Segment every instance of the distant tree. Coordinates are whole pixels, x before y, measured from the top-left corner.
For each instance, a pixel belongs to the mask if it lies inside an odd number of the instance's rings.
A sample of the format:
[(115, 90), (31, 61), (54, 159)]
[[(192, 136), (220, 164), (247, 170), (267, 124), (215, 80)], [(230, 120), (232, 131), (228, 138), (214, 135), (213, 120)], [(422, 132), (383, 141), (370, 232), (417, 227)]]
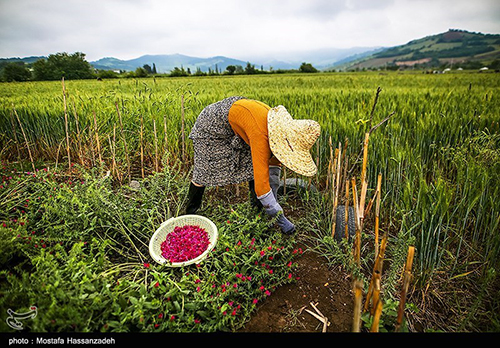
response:
[(193, 74), (196, 76), (204, 76), (207, 74), (203, 72), (200, 68), (201, 67), (197, 67), (196, 70), (197, 71)]
[(244, 71), (243, 67), (240, 65), (236, 65), (235, 74), (242, 74)]
[(300, 67), (299, 70), (300, 72), (307, 73), (314, 73), (319, 71), (311, 65), (313, 64), (303, 62)]
[(155, 64), (156, 63), (153, 63), (153, 67), (152, 72), (153, 74), (157, 74), (157, 70)]
[(496, 69), (496, 70), (500, 69), (500, 60), (498, 59), (496, 59), (492, 61), (489, 66), (490, 69)]
[(24, 63), (20, 62), (22, 63), (9, 63), (4, 67), (3, 72), (3, 80), (8, 82), (17, 81), (26, 81), (30, 79), (31, 77), (31, 73), (27, 68)]
[(226, 70), (229, 75), (233, 75), (235, 73), (236, 69), (237, 68), (233, 65), (228, 65), (226, 68)]
[(255, 74), (257, 72), (254, 65), (250, 64), (250, 62), (247, 62), (246, 68), (245, 69), (245, 73), (248, 74)]
[(184, 68), (181, 65), (181, 68), (175, 67), (174, 68), (171, 72), (169, 76), (173, 77), (177, 77), (188, 76), (188, 75)]
[(144, 66), (143, 64), (143, 69), (145, 70), (147, 74), (152, 74), (153, 72), (153, 71), (150, 65), (146, 64)]
[(97, 75), (97, 77), (102, 79), (105, 78), (117, 78), (118, 76), (118, 75), (115, 71), (111, 70), (98, 70)]
[(138, 67), (135, 71), (134, 76), (138, 78), (140, 78), (147, 77), (148, 73), (146, 69), (144, 68)]
[(47, 59), (40, 59), (33, 64), (34, 76), (36, 80), (57, 80), (63, 77), (68, 80), (75, 79), (86, 79), (93, 78), (94, 74), (92, 66), (85, 59), (85, 54), (80, 52), (76, 52), (73, 54), (64, 53), (49, 55)]

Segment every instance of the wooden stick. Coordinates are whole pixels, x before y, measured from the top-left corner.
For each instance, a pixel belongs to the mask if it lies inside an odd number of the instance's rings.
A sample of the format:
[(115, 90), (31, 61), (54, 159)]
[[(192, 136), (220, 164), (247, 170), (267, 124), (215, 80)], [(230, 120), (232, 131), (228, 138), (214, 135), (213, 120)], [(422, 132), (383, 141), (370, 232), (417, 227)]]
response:
[(144, 159), (143, 140), (143, 116), (141, 115), (140, 121), (141, 119), (140, 126), (140, 142), (141, 160), (141, 173), (143, 179), (145, 177), (144, 172)]
[(382, 312), (383, 306), (383, 304), (381, 300), (379, 300), (376, 305), (376, 308), (374, 312), (373, 320), (371, 328), (371, 332), (379, 332), (379, 325), (380, 317)]
[(377, 305), (380, 299), (380, 290), (381, 275), (379, 271), (377, 270), (374, 274), (372, 301), (373, 303), (370, 313), (373, 315)]
[[(369, 134), (371, 135), (371, 133), (381, 126), (381, 125), (387, 121), (396, 114), (394, 113), (396, 112), (391, 112), (386, 118), (377, 124), (377, 125), (372, 127), (368, 133)], [(359, 159), (363, 154), (363, 149), (361, 149), (353, 164), (349, 170), (349, 174), (354, 170), (355, 166)]]
[(346, 180), (345, 199), (345, 237), (347, 241), (349, 237), (349, 225), (348, 227), (349, 221), (349, 180)]
[(119, 116), (120, 129), (123, 142), (124, 142), (124, 149), (127, 163), (127, 167), (128, 179), (130, 182), (131, 178), (131, 166), (129, 157), (127, 144), (121, 115), (118, 105), (117, 101), (115, 104), (118, 116)]
[(74, 101), (73, 102), (73, 112), (75, 117), (75, 121), (77, 133), (77, 139), (79, 150), (79, 152), (80, 162), (83, 167), (84, 163), (84, 159), (80, 132), (78, 115)]
[(363, 183), (366, 179), (366, 174), (368, 158), (368, 145), (369, 139), (369, 135), (368, 131), (365, 135), (365, 139), (363, 145), (363, 160), (361, 176), (361, 183)]
[(36, 171), (33, 158), (31, 152), (27, 138), (21, 123), (19, 117), (15, 108), (13, 106), (13, 110), (18, 122), (22, 132), (25, 142), (28, 152), (32, 166), (32, 168), (34, 172)]
[(64, 108), (65, 126), (66, 140), (66, 144), (68, 160), (68, 168), (70, 171), (71, 167), (71, 158), (70, 154), (69, 135), (68, 120), (67, 111), (66, 94), (64, 81), (64, 77), (62, 77), (62, 82), (63, 100)]
[(168, 137), (167, 126), (166, 115), (164, 115), (164, 153), (167, 153), (167, 156), (166, 161), (168, 167), (169, 165), (168, 146)]
[(332, 214), (333, 218), (332, 229), (332, 236), (334, 235), (336, 228), (336, 212), (338, 204), (339, 187), (340, 183), (341, 158), (342, 154), (341, 145), (341, 143), (339, 143), (338, 152), (338, 156), (336, 153), (337, 167), (335, 170), (335, 174), (336, 178), (335, 183), (335, 188), (333, 204), (333, 210)]
[(331, 182), (332, 182), (331, 186), (332, 208), (332, 232), (331, 230), (332, 238), (335, 234), (336, 226), (336, 209), (338, 200), (336, 192), (338, 191), (336, 186), (337, 184), (335, 179), (337, 176), (338, 164), (335, 163), (338, 162), (339, 154), (340, 151), (339, 148), (336, 148), (334, 157), (332, 165)]
[(353, 320), (352, 331), (355, 332), (360, 332), (361, 310), (362, 288), (362, 284), (360, 280), (355, 280), (354, 283), (354, 311)]
[(93, 114), (94, 118), (95, 134), (97, 146), (98, 153), (99, 159), (99, 165), (103, 164), (102, 163), (101, 149), (100, 147), (99, 134), (97, 124), (97, 122), (96, 113), (94, 109)]
[(157, 173), (159, 171), (158, 158), (158, 142), (156, 128), (156, 123), (154, 119), (153, 120), (154, 135), (155, 143), (155, 169)]
[(376, 192), (377, 196), (376, 204), (375, 219), (375, 255), (379, 254), (378, 253), (379, 245), (379, 216), (380, 212), (381, 194), (381, 183), (382, 175), (383, 174), (379, 173), (377, 183), (377, 188)]
[(382, 273), (383, 263), (384, 256), (387, 243), (387, 235), (382, 240), (380, 251), (377, 255), (374, 264), (373, 268), (372, 275), (367, 293), (364, 307), (364, 311), (368, 310), (373, 293), (375, 285), (375, 278), (378, 277), (380, 278)]
[(19, 147), (19, 142), (17, 136), (17, 129), (15, 125), (16, 121), (14, 119), (14, 115), (13, 111), (14, 109), (14, 105), (10, 115), (11, 117), (10, 119), (14, 137), (15, 142), (18, 156), (18, 160), (21, 166), (21, 168), (24, 172), (23, 165), (21, 159), (21, 155)]
[(395, 328), (396, 332), (400, 332), (403, 319), (407, 293), (408, 291), (409, 283), (411, 279), (411, 272), (414, 255), (415, 248), (411, 245), (408, 250), (408, 254), (403, 277), (403, 285), (399, 304), (397, 320), (396, 326)]
[(185, 150), (186, 152), (185, 146), (185, 142), (184, 125), (185, 121), (184, 108), (184, 94), (182, 94), (181, 97), (181, 127), (182, 145), (182, 160), (185, 161)]

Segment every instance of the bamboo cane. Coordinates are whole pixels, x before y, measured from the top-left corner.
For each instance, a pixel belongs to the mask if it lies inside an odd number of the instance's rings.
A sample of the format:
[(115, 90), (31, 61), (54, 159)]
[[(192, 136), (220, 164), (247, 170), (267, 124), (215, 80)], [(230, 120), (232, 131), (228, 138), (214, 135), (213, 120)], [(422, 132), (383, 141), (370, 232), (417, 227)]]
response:
[(369, 314), (373, 315), (375, 311), (377, 305), (380, 299), (380, 293), (381, 287), (380, 289), (381, 276), (380, 272), (377, 270), (374, 274), (373, 290), (372, 299), (372, 307)]
[(411, 245), (408, 250), (408, 254), (403, 277), (403, 284), (401, 294), (398, 311), (397, 321), (395, 329), (398, 333), (401, 329), (401, 326), (403, 321), (405, 304), (410, 280), (411, 280), (411, 272), (414, 255), (415, 248)]
[(353, 319), (352, 332), (360, 332), (361, 311), (362, 291), (362, 284), (360, 280), (355, 280), (354, 283), (354, 312)]
[(333, 203), (333, 208), (332, 215), (333, 219), (332, 228), (332, 236), (334, 236), (336, 227), (336, 213), (338, 202), (339, 188), (340, 182), (341, 160), (342, 153), (341, 148), (341, 143), (339, 143), (338, 152), (338, 156), (336, 153), (337, 166), (335, 170), (335, 176), (336, 178), (335, 183), (335, 187)]
[(70, 171), (71, 167), (70, 145), (69, 143), (69, 135), (68, 118), (67, 111), (66, 94), (64, 81), (64, 77), (62, 77), (62, 85), (63, 99), (64, 109), (65, 125), (66, 141), (66, 145), (68, 160), (68, 168)]
[(381, 300), (379, 300), (376, 305), (376, 308), (374, 312), (373, 320), (371, 328), (371, 332), (379, 332), (379, 327), (380, 317), (382, 312), (383, 306), (383, 304)]
[(379, 216), (380, 212), (381, 194), (381, 183), (382, 175), (383, 174), (379, 173), (377, 183), (377, 188), (376, 192), (377, 196), (376, 202), (375, 221), (375, 238), (374, 236), (375, 242), (375, 255), (379, 254), (378, 253), (379, 245)]
[(358, 201), (357, 194), (356, 182), (354, 177), (353, 176), (352, 181), (353, 203), (355, 215), (355, 219), (356, 225), (355, 234), (354, 257), (357, 265), (359, 266), (360, 264), (360, 256), (361, 234), (361, 226), (360, 222)]
[(378, 277), (380, 278), (382, 273), (383, 263), (387, 242), (387, 235), (382, 240), (380, 251), (377, 255), (374, 264), (373, 268), (372, 275), (367, 293), (364, 307), (364, 311), (368, 310), (373, 293), (375, 284), (375, 278)]

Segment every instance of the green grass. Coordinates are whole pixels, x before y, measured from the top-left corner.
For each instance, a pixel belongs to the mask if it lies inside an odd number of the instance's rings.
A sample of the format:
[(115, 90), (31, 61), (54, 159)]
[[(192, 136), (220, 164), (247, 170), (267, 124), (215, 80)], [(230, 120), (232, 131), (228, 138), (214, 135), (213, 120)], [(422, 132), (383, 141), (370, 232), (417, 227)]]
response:
[[(309, 118), (317, 120), (322, 125), (322, 133), (312, 152), (319, 165), (319, 174), (313, 179), (320, 189), (324, 189), (330, 160), (330, 139), (334, 149), (348, 140), (347, 153), (352, 176), (359, 178), (361, 162), (354, 163), (361, 149), (365, 133), (370, 129), (370, 116), (377, 87), (382, 87), (371, 125), (375, 125), (394, 111), (394, 116), (370, 135), (367, 177), (369, 199), (374, 191), (378, 174), (382, 173), (381, 232), (390, 234), (388, 257), (395, 259), (394, 266), (385, 274), (387, 291), (392, 297), (397, 296), (397, 283), (408, 244), (415, 244), (414, 283), (422, 291), (437, 281), (454, 287), (458, 278), (465, 284), (477, 283), (486, 278), (493, 287), (499, 276), (491, 276), (500, 264), (500, 209), (497, 201), (500, 196), (500, 168), (499, 141), (500, 125), (499, 74), (481, 74), (469, 72), (434, 75), (408, 72), (383, 74), (371, 73), (340, 73), (207, 77), (200, 78), (124, 79), (98, 81), (66, 81), (68, 112), (72, 162), (79, 163), (81, 154), (87, 167), (99, 166), (93, 113), (96, 113), (104, 169), (110, 169), (113, 153), (118, 171), (124, 177), (130, 161), (134, 178), (140, 177), (142, 166), (147, 174), (154, 172), (157, 147), (159, 159), (169, 164), (181, 158), (183, 137), (181, 95), (184, 95), (184, 134), (186, 138), (199, 112), (208, 104), (232, 95), (241, 95), (262, 101), (272, 106), (283, 104), (295, 118)], [(58, 162), (59, 168), (67, 166), (64, 108), (61, 82), (0, 83), (0, 128), (3, 160), (16, 162), (19, 155), (24, 161), (24, 170), (30, 170), (27, 148), (13, 109), (17, 112), (30, 148), (39, 166), (43, 161)], [(322, 241), (331, 233), (331, 200), (323, 199), (314, 204), (320, 221), (313, 227)], [(369, 242), (372, 238), (372, 226), (369, 220), (363, 238), (363, 252), (367, 270), (373, 255)], [(489, 311), (485, 308), (500, 303), (497, 295), (473, 307), (478, 317)], [(192, 155), (191, 144), (186, 141), (187, 153), (183, 170), (189, 170)], [(472, 285), (468, 297), (472, 301), (477, 291)], [(118, 104), (123, 123), (122, 132), (116, 108)], [(143, 141), (141, 145), (141, 117), (143, 121)], [(144, 156), (141, 162), (141, 146)]]

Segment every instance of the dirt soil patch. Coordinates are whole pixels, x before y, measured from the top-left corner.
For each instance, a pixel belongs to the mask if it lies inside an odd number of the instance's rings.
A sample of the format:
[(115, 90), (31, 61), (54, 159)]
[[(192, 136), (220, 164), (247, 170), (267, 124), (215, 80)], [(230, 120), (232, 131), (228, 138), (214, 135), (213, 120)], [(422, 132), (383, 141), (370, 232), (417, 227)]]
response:
[(353, 309), (353, 298), (351, 288), (351, 282), (348, 277), (343, 271), (329, 269), (323, 258), (315, 252), (307, 250), (294, 261), (298, 264), (295, 274), (299, 277), (295, 283), (286, 285), (279, 288), (259, 306), (255, 314), (240, 332), (274, 333), (291, 332), (323, 332), (323, 323), (309, 312), (317, 313), (316, 308), (329, 322), (325, 332), (350, 332), (352, 327)]
[[(294, 273), (296, 280), (293, 284), (285, 285), (277, 289), (259, 305), (253, 316), (239, 332), (252, 333), (322, 333), (324, 324), (310, 312), (317, 314), (316, 308), (328, 321), (325, 332), (351, 332), (353, 315), (353, 303), (352, 280), (348, 273), (341, 269), (333, 269), (329, 267), (324, 257), (313, 251), (304, 238), (299, 237), (296, 248), (303, 251), (297, 255), (294, 260), (297, 266)], [(228, 205), (239, 203), (247, 199), (248, 191), (244, 188), (236, 192), (234, 188), (226, 187), (212, 192), (211, 198)], [(307, 212), (301, 201), (292, 195), (288, 197), (285, 212), (292, 221), (302, 218)], [(296, 233), (305, 233), (301, 230)]]

